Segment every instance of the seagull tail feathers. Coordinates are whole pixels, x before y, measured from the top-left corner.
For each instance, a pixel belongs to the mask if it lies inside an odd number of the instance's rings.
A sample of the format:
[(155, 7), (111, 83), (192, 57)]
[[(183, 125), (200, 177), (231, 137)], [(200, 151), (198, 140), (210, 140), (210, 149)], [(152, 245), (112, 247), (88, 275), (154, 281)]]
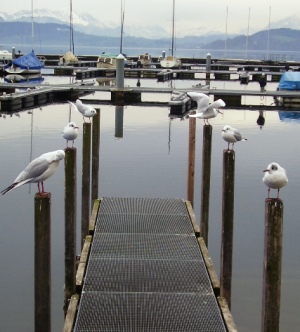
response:
[(1, 192), (2, 196), (3, 195), (10, 191), (14, 189), (17, 183), (14, 183), (12, 184), (3, 190)]
[(6, 194), (7, 192), (11, 191), (16, 188), (21, 186), (31, 181), (32, 180), (31, 178), (24, 181), (18, 182), (16, 182), (14, 183), (9, 186), (3, 190), (1, 192), (2, 195)]

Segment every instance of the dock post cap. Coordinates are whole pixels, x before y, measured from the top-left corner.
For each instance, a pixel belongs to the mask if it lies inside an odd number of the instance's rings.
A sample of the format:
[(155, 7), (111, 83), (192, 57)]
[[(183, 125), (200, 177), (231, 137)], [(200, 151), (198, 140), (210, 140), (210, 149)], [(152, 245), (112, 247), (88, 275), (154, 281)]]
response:
[(125, 56), (124, 58), (123, 54), (120, 53), (117, 57), (117, 59), (125, 59)]

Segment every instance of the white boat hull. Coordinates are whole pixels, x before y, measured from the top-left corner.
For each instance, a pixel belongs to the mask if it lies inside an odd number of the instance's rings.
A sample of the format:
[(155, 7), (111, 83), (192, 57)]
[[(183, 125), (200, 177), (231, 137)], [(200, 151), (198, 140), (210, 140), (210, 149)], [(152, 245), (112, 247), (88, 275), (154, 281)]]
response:
[(5, 72), (9, 74), (16, 74), (20, 75), (20, 74), (24, 75), (29, 74), (39, 74), (41, 73), (41, 69), (27, 69), (25, 68), (23, 69), (19, 67), (14, 67), (16, 68), (8, 67), (10, 68), (5, 68)]
[(182, 64), (180, 59), (175, 57), (168, 57), (166, 58), (161, 60), (160, 63), (162, 68), (181, 68)]

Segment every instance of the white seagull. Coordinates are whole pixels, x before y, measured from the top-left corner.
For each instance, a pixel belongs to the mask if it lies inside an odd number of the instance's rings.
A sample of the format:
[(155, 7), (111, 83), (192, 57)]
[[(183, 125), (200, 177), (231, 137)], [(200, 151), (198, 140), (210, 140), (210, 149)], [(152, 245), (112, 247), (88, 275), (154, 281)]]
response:
[(96, 115), (96, 111), (92, 106), (83, 104), (81, 100), (79, 99), (77, 99), (75, 105), (74, 103), (69, 101), (69, 103), (72, 107), (83, 115), (83, 118), (83, 119), (85, 123), (85, 119), (84, 118), (87, 117), (90, 119), (90, 123), (91, 121), (91, 119), (90, 118)]
[[(43, 182), (47, 179), (52, 176), (57, 169), (59, 164), (59, 161), (65, 157), (65, 151), (61, 150), (49, 152), (44, 154), (30, 162), (28, 166), (22, 171), (10, 186), (5, 189), (1, 191), (2, 195), (10, 191), (27, 183), (37, 183), (38, 189), (40, 195), (45, 195), (44, 187)], [(41, 192), (40, 185), (41, 184), (42, 191)]]
[(286, 174), (286, 170), (277, 163), (276, 162), (272, 162), (272, 163), (268, 165), (267, 169), (264, 170), (265, 174), (262, 180), (263, 180), (264, 184), (268, 187), (268, 199), (269, 197), (270, 189), (277, 189), (278, 191), (277, 195), (277, 199), (279, 199), (279, 190), (283, 187), (288, 184), (288, 179)]
[(71, 122), (63, 129), (62, 136), (65, 140), (66, 138), (67, 144), (67, 149), (68, 147), (68, 141), (72, 141), (72, 148), (74, 144), (74, 140), (78, 137), (78, 127), (75, 122)]
[(223, 114), (223, 113), (219, 111), (220, 106), (221, 107), (225, 107), (226, 106), (225, 102), (221, 99), (219, 99), (209, 104), (210, 100), (210, 99), (206, 94), (197, 92), (188, 92), (187, 95), (193, 100), (197, 102), (197, 112), (198, 113), (189, 115), (189, 117), (193, 117), (197, 118), (204, 119), (204, 124), (210, 125), (209, 124), (208, 119), (216, 117), (218, 113)]
[(224, 140), (228, 143), (228, 150), (230, 150), (230, 143), (232, 143), (232, 151), (233, 149), (234, 143), (238, 142), (239, 141), (246, 141), (247, 139), (248, 138), (243, 138), (239, 130), (228, 125), (225, 125), (222, 131), (222, 136)]

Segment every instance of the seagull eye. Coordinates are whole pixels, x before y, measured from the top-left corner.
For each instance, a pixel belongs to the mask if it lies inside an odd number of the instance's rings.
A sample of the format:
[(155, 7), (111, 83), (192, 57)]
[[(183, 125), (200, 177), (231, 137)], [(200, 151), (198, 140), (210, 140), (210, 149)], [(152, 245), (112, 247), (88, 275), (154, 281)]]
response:
[(274, 165), (272, 165), (271, 169), (273, 170), (277, 170), (277, 167)]

